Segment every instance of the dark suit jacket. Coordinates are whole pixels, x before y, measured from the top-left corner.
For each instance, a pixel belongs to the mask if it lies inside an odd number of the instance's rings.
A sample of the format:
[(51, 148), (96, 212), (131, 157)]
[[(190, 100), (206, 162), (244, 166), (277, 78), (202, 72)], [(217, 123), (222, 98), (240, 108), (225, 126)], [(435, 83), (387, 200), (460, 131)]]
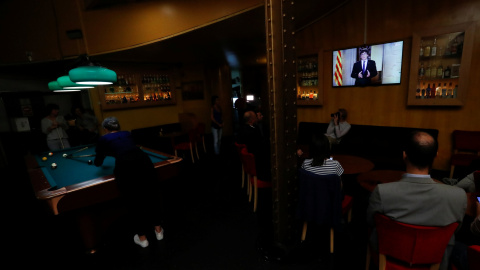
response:
[(270, 181), (270, 152), (269, 143), (266, 139), (262, 134), (258, 125), (253, 127), (247, 124), (244, 124), (240, 131), (237, 139), (237, 143), (241, 144), (245, 144), (249, 153), (252, 153), (255, 157), (255, 162), (258, 178), (263, 181)]
[[(364, 72), (363, 74), (362, 69), (361, 61), (354, 63), (352, 70), (351, 77), (356, 79), (355, 84), (357, 86), (362, 86), (369, 85), (371, 82), (371, 78), (375, 77), (378, 74), (375, 61), (371, 60), (367, 60), (367, 64), (365, 74)], [(362, 72), (363, 78), (358, 78), (358, 73)], [(368, 78), (366, 77), (367, 69), (370, 73), (370, 75)]]

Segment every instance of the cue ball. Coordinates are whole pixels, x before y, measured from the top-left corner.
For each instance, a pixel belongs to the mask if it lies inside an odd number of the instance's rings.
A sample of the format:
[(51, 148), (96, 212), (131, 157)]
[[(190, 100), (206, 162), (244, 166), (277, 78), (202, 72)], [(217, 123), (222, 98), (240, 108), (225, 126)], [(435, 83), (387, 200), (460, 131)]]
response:
[(88, 160), (88, 165), (92, 165), (93, 164), (92, 160)]
[(52, 163), (51, 166), (52, 169), (56, 169), (57, 168), (57, 164), (56, 163)]
[(67, 155), (65, 152), (63, 155), (64, 158), (68, 156)]
[(53, 156), (53, 153), (51, 152), (48, 153), (49, 156)]
[(47, 157), (43, 157), (42, 160), (45, 161), (47, 160)]

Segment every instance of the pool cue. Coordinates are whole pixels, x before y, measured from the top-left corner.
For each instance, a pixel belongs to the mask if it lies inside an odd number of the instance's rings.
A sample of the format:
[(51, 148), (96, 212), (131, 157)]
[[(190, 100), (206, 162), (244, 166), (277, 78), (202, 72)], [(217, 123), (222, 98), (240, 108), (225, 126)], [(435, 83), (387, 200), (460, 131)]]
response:
[(62, 149), (65, 149), (63, 142), (63, 138), (60, 134), (59, 130), (58, 129), (58, 125), (57, 128), (55, 128), (57, 132), (58, 136), (62, 146)]
[(82, 148), (76, 151), (69, 154), (68, 153), (66, 157), (69, 157), (76, 153), (83, 151), (89, 148), (90, 147), (86, 147)]
[(68, 156), (68, 158), (74, 158), (89, 157), (97, 156), (94, 154), (90, 154), (88, 155), (71, 156)]

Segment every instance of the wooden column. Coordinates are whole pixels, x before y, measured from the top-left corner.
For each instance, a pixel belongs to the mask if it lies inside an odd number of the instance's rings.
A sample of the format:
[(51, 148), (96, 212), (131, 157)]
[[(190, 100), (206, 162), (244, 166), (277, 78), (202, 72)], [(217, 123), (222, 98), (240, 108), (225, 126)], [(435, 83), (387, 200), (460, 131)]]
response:
[(277, 0), (266, 0), (265, 6), (266, 12), (267, 58), (269, 105), (270, 130), (273, 194), (273, 216), (275, 241), (282, 244), (287, 244), (294, 237), (293, 229), (297, 189), (296, 162), (296, 140), (297, 134), (296, 99), (295, 58), (295, 41), (293, 9), (295, 5), (293, 1)]

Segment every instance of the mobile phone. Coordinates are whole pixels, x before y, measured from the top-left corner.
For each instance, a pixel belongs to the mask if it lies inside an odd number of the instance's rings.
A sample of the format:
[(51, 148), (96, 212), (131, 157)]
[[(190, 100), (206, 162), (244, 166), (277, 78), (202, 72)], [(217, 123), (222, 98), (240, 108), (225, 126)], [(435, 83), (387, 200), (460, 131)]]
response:
[(477, 200), (480, 204), (480, 197), (477, 197)]

